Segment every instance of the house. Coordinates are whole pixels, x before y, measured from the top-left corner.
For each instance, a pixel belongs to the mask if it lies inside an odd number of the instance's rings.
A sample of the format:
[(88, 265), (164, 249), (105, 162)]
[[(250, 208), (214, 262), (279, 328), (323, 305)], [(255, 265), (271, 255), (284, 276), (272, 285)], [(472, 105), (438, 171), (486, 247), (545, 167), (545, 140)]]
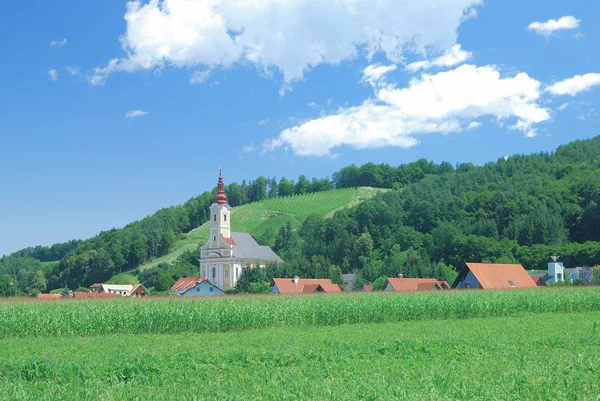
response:
[(263, 267), (269, 264), (280, 264), (284, 262), (270, 247), (259, 245), (252, 236), (246, 233), (231, 232), (230, 228), (232, 209), (227, 203), (222, 175), (220, 171), (217, 187), (218, 191), (213, 203), (210, 207), (210, 231), (208, 242), (200, 248), (200, 275), (209, 279), (211, 283), (221, 288), (234, 288), (241, 272), (247, 268)]
[(128, 296), (133, 297), (142, 297), (149, 296), (150, 294), (148, 290), (141, 284), (136, 284), (138, 285), (134, 285)]
[(115, 293), (111, 293), (89, 292), (72, 292), (71, 295), (73, 298), (80, 299), (97, 299), (116, 298), (116, 294)]
[(53, 300), (60, 299), (62, 298), (62, 294), (47, 294), (39, 293), (37, 296), (38, 299)]
[(365, 284), (364, 286), (363, 284), (362, 291), (369, 292), (373, 291), (373, 285), (371, 284)]
[(322, 293), (340, 293), (341, 290), (337, 284), (333, 284), (330, 279), (301, 279), (296, 275), (293, 279), (285, 278), (274, 278), (270, 285), (273, 287), (273, 293), (286, 294), (299, 294)]
[(454, 282), (451, 288), (464, 289), (486, 289), (537, 288), (537, 284), (533, 280), (521, 264), (502, 264), (480, 263), (466, 263)]
[(344, 289), (345, 291), (349, 291), (353, 289), (356, 278), (355, 274), (348, 273), (350, 274), (342, 274), (342, 278), (344, 285)]
[(538, 288), (542, 288), (547, 287), (547, 285), (543, 278), (544, 276), (544, 274), (530, 274), (530, 276)]
[(139, 297), (146, 296), (150, 295), (146, 288), (141, 284), (133, 284), (123, 285), (115, 284), (97, 283), (93, 284), (94, 288), (92, 291), (92, 286), (90, 287), (90, 291), (94, 293), (111, 293), (119, 296), (130, 297), (128, 296)]
[(181, 278), (171, 287), (170, 292), (183, 296), (193, 296), (216, 295), (224, 295), (225, 293), (218, 287), (213, 284), (204, 275), (199, 277), (193, 277)]
[(568, 277), (571, 281), (575, 280), (590, 281), (593, 276), (593, 267), (586, 267), (579, 266), (574, 268), (564, 268), (565, 273), (565, 277)]
[(451, 289), (446, 281), (440, 281), (436, 279), (426, 278), (404, 278), (402, 274), (397, 278), (387, 278), (383, 287), (385, 291), (405, 292), (428, 291), (446, 290)]

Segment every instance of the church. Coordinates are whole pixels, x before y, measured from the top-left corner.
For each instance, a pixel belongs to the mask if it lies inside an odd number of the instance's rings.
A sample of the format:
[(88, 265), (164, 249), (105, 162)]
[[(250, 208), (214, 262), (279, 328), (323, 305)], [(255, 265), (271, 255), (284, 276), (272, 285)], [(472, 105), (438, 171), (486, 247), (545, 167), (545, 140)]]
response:
[(227, 203), (221, 171), (220, 171), (217, 187), (218, 191), (213, 203), (210, 208), (210, 231), (208, 242), (200, 248), (200, 275), (209, 279), (211, 283), (220, 288), (233, 288), (242, 271), (246, 268), (263, 267), (270, 263), (280, 264), (284, 262), (270, 247), (259, 245), (252, 236), (246, 233), (231, 232), (232, 209)]

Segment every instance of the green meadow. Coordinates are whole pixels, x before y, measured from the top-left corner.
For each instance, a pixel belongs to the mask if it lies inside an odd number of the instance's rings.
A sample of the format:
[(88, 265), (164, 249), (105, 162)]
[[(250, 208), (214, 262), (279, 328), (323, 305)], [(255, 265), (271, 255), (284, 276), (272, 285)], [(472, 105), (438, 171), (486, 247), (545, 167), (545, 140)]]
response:
[[(233, 208), (232, 212), (231, 227), (233, 231), (249, 233), (254, 236), (259, 236), (267, 230), (277, 231), (288, 222), (294, 228), (301, 224), (308, 216), (315, 214), (329, 217), (339, 210), (357, 205), (362, 201), (371, 197), (384, 190), (368, 187), (360, 187), (356, 188), (349, 188), (269, 199), (260, 202), (256, 202)], [(188, 250), (194, 250), (200, 245), (207, 241), (209, 230), (209, 222), (182, 236), (170, 252), (139, 267), (143, 269), (152, 267), (160, 263), (169, 263)]]
[(70, 301), (9, 301), (0, 303), (0, 400), (433, 400), (597, 400), (600, 395), (600, 294), (599, 288), (516, 291), (461, 291), (419, 294), (354, 294), (299, 296), (249, 296), (197, 299)]

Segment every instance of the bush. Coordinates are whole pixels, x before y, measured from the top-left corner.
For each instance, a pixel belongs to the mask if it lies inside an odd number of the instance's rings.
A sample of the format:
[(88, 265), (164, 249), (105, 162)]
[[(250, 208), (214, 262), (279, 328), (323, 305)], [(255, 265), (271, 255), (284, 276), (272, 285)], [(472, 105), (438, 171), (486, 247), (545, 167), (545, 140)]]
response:
[(247, 292), (253, 294), (267, 294), (273, 291), (269, 284), (265, 283), (252, 282), (254, 283), (250, 283), (247, 289)]

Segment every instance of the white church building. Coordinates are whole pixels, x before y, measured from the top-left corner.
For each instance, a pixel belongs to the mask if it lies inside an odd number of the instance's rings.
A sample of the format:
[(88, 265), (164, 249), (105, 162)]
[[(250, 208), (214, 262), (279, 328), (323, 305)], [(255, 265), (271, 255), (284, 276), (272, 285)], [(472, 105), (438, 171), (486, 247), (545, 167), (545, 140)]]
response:
[(218, 191), (213, 203), (210, 208), (210, 228), (208, 242), (200, 248), (200, 275), (209, 279), (211, 283), (220, 288), (233, 288), (243, 269), (248, 268), (263, 267), (271, 263), (279, 264), (284, 262), (270, 247), (259, 245), (249, 233), (231, 232), (232, 207), (228, 206), (221, 171), (220, 173), (217, 187)]

